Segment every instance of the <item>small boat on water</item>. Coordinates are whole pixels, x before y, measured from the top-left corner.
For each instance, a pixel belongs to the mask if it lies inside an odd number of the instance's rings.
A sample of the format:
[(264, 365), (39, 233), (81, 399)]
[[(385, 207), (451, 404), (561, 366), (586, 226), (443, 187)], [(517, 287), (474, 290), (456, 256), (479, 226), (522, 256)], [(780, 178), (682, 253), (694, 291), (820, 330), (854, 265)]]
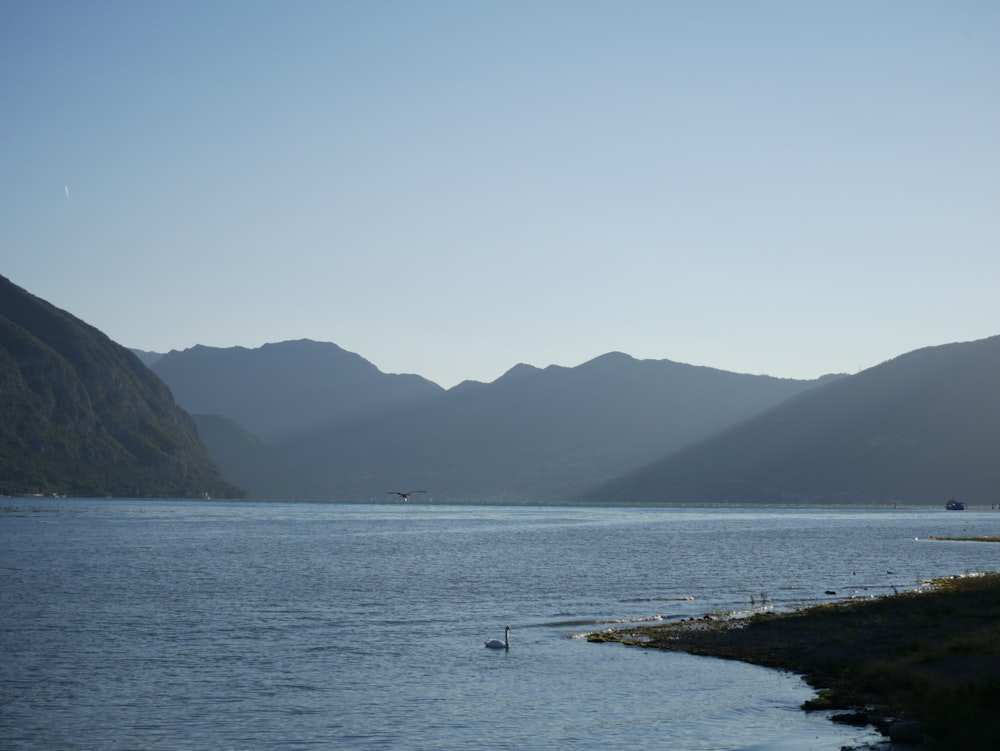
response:
[(946, 510), (965, 510), (965, 503), (952, 499), (947, 502), (945, 506)]

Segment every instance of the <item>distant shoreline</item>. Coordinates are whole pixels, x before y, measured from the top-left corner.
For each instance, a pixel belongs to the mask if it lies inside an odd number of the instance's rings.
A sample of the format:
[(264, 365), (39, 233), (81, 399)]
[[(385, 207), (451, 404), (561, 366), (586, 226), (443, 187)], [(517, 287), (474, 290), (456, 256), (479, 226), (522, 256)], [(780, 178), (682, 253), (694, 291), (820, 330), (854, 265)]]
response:
[(961, 537), (952, 537), (932, 536), (923, 539), (935, 541), (954, 541), (977, 542), (1000, 542), (1000, 536)]
[(924, 737), (927, 748), (1000, 749), (1000, 640), (1000, 572), (978, 575), (934, 580), (927, 591), (903, 593), (865, 600), (816, 605), (788, 613), (768, 613), (740, 619), (706, 617), (669, 624), (637, 627), (593, 634), (587, 639), (592, 642), (609, 642), (738, 660), (800, 674), (819, 693), (802, 708), (843, 710), (834, 720), (862, 725), (873, 724), (884, 734), (903, 731), (899, 721), (907, 721), (906, 730)]

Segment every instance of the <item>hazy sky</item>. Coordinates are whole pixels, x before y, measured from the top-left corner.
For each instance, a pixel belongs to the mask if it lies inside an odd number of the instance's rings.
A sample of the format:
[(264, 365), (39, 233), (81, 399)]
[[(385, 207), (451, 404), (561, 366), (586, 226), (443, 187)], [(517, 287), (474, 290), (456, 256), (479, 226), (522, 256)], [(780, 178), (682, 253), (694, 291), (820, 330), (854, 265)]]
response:
[(647, 2), (566, 0), (295, 2), (57, 2), (8, 0), (0, 5), (0, 274), (132, 347), (163, 352), (195, 345), (246, 346), (302, 338), (336, 342), (389, 372), (416, 372), (447, 387), (467, 378), (490, 381), (517, 363), (575, 365), (609, 351), (793, 378), (859, 370), (921, 346), (1000, 335), (1000, 3), (990, 0)]

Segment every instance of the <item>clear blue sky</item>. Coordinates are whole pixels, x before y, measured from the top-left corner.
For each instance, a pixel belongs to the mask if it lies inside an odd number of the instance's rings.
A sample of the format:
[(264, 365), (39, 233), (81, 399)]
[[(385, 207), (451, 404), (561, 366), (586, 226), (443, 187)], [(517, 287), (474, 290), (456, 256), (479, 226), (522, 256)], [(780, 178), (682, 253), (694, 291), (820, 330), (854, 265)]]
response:
[(305, 2), (59, 2), (9, 0), (0, 5), (0, 274), (90, 323), (123, 345), (160, 352), (196, 345), (249, 346), (301, 337), (336, 342), (390, 372), (416, 372), (447, 387), (466, 378), (491, 381), (516, 363), (575, 365), (608, 351), (790, 378), (859, 370), (921, 346), (1000, 335), (1000, 2), (970, 1), (707, 2), (550, 0)]

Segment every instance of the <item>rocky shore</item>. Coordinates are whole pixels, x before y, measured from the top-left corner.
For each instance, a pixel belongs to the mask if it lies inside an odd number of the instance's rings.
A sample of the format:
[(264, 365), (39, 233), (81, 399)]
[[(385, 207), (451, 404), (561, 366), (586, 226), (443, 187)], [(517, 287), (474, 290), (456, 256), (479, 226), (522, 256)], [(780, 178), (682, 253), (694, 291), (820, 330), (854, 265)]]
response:
[(837, 709), (836, 721), (874, 725), (895, 741), (913, 744), (913, 748), (978, 750), (1000, 750), (1000, 573), (935, 580), (925, 591), (904, 593), (873, 599), (812, 606), (791, 613), (763, 614), (743, 619), (713, 617), (591, 634), (591, 642), (611, 642), (739, 660), (798, 673), (817, 691), (817, 696), (803, 705), (803, 709)]

